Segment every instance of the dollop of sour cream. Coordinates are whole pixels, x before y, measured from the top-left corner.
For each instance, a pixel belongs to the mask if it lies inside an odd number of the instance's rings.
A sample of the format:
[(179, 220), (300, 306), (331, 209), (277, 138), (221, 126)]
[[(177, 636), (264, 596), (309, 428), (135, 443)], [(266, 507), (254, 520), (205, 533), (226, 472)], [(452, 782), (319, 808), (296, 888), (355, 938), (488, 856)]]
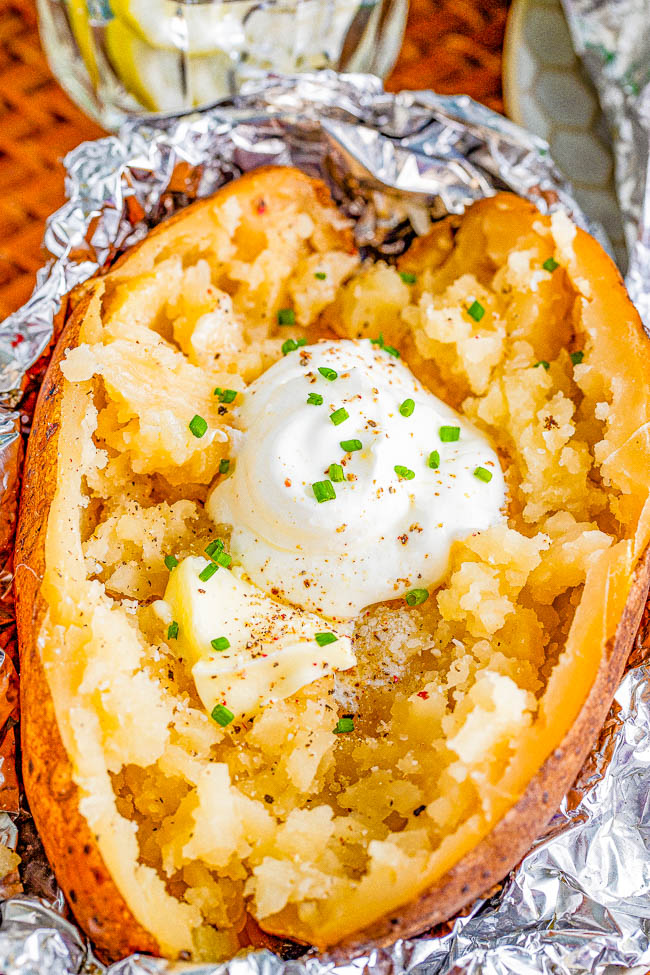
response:
[(230, 552), (252, 582), (270, 595), (331, 618), (350, 619), (369, 605), (437, 585), (447, 570), (452, 542), (500, 521), (505, 500), (504, 478), (497, 455), (484, 435), (418, 382), (407, 366), (380, 346), (367, 341), (325, 341), (293, 351), (272, 366), (246, 391), (237, 422), (242, 432), (231, 465), (232, 473), (214, 487), (206, 506), (215, 523), (232, 525)]

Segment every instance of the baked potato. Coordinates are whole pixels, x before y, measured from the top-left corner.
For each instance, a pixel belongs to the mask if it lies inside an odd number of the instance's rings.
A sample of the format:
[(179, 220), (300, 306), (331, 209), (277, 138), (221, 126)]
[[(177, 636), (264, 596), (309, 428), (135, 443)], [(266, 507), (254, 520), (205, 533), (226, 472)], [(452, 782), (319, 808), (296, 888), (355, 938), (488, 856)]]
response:
[[(613, 264), (594, 240), (559, 213), (547, 217), (518, 197), (501, 193), (437, 223), (393, 264), (358, 257), (349, 223), (319, 182), (287, 167), (252, 171), (164, 223), (78, 293), (42, 387), (27, 454), (16, 556), (16, 592), (21, 663), (23, 773), (32, 812), (56, 876), (78, 921), (104, 956), (113, 960), (136, 950), (174, 958), (225, 959), (244, 947), (286, 938), (343, 955), (415, 934), (451, 915), (502, 879), (540, 833), (580, 768), (610, 705), (632, 643), (648, 590), (650, 399), (648, 340)], [(238, 435), (237, 402), (289, 352), (305, 363), (319, 341), (362, 343), (397, 359), (490, 443), (503, 473), (507, 506), (489, 527), (452, 540), (439, 583), (370, 605), (351, 622), (355, 661), (259, 704), (254, 716), (205, 707), (166, 601), (179, 561), (224, 555), (232, 526), (224, 525), (217, 545), (206, 499), (227, 472)]]

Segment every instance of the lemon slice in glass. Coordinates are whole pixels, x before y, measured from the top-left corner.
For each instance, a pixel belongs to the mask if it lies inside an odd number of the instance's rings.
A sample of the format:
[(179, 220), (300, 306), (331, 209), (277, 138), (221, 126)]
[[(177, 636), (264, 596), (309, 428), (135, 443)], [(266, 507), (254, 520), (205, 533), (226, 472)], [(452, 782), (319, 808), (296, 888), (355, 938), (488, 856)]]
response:
[(228, 3), (215, 2), (199, 4), (181, 4), (172, 0), (111, 0), (111, 6), (114, 16), (126, 24), (151, 46), (167, 50), (184, 51), (191, 55), (209, 54), (223, 50), (229, 52), (242, 49), (243, 39), (242, 22), (247, 10), (256, 6), (256, 0), (238, 0)]
[(155, 48), (118, 18), (107, 24), (105, 34), (106, 50), (115, 72), (126, 89), (148, 110), (154, 112), (170, 112), (196, 107), (214, 100), (229, 92), (229, 72), (233, 62), (221, 51), (209, 55), (186, 57), (178, 51)]
[(94, 41), (88, 11), (87, 0), (67, 0), (67, 10), (71, 29), (88, 72), (92, 85), (96, 88), (99, 82), (99, 75), (95, 51)]

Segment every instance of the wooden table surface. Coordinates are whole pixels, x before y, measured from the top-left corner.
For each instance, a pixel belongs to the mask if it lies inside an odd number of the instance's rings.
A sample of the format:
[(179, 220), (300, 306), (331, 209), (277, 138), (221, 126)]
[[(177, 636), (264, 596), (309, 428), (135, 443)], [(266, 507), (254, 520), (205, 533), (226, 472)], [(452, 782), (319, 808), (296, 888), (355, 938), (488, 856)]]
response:
[[(81, 141), (101, 136), (103, 131), (72, 103), (52, 77), (40, 46), (34, 0), (0, 0), (0, 321), (27, 300), (34, 286), (35, 272), (45, 262), (41, 246), (45, 218), (64, 202), (62, 157)], [(387, 85), (390, 90), (430, 88), (442, 93), (466, 93), (501, 111), (501, 55), (508, 0), (411, 0), (403, 47)]]

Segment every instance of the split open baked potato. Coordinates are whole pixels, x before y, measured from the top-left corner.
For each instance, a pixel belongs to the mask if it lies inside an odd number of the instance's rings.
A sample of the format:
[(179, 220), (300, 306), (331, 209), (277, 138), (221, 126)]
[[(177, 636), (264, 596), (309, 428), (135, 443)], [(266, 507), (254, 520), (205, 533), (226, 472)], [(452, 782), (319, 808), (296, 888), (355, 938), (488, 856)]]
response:
[[(156, 228), (108, 272), (80, 289), (41, 390), (27, 457), (16, 558), (16, 589), (21, 660), (23, 770), (31, 808), (49, 859), (77, 919), (104, 955), (114, 959), (136, 950), (173, 957), (222, 960), (243, 947), (286, 938), (347, 953), (416, 933), (449, 916), (502, 878), (538, 835), (574, 778), (603, 722), (632, 643), (649, 584), (650, 397), (648, 340), (614, 266), (596, 242), (562, 215), (543, 216), (529, 203), (505, 193), (477, 202), (460, 218), (448, 217), (412, 245), (395, 265), (358, 258), (350, 227), (321, 184), (292, 169), (273, 168), (252, 172)], [(203, 503), (231, 448), (234, 407), (213, 390), (241, 392), (281, 357), (284, 342), (333, 338), (371, 338), (397, 351), (420, 380), (481, 430), (498, 451), (509, 493), (505, 520), (454, 544), (444, 580), (421, 606), (394, 600), (371, 607), (355, 623), (356, 669), (346, 675), (326, 675), (227, 728), (212, 719), (155, 608), (169, 581), (169, 557), (201, 555), (215, 533)], [(336, 735), (331, 687), (348, 680), (355, 733)], [(208, 433), (198, 438), (189, 427), (196, 414), (205, 419)]]

